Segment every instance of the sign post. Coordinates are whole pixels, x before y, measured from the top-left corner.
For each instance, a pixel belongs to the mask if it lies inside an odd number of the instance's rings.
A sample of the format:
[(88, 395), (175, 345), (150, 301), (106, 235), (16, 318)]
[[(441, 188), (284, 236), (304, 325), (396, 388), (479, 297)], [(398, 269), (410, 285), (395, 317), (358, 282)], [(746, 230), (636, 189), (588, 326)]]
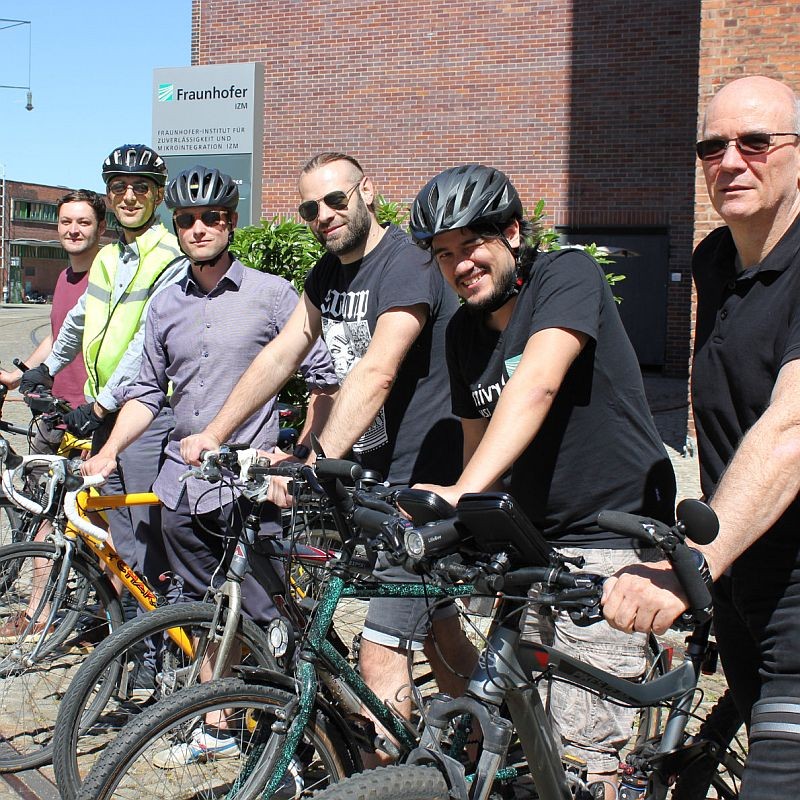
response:
[(230, 175), (239, 186), (240, 198), (238, 209), (240, 226), (257, 223), (260, 218), (263, 139), (263, 63), (245, 63), (157, 69), (153, 73), (153, 148), (164, 158), (171, 176), (197, 164), (216, 168)]

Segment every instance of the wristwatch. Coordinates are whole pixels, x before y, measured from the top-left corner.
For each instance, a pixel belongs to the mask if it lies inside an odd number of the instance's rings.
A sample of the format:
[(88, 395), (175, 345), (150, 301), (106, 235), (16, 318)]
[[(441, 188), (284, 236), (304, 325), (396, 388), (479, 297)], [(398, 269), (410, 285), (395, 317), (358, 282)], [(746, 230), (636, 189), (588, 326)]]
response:
[(697, 567), (707, 587), (710, 592), (713, 585), (713, 579), (709, 568), (705, 558), (702, 552), (694, 548), (689, 548), (695, 560)]
[(311, 451), (309, 447), (303, 444), (297, 444), (293, 450), (293, 455), (299, 459), (304, 460), (310, 455)]

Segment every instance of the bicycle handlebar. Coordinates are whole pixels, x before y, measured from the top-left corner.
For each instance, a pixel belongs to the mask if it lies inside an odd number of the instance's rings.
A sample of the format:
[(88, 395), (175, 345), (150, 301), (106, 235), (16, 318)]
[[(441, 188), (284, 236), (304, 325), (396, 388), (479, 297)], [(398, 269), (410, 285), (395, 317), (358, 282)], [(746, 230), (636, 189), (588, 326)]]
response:
[[(681, 521), (671, 527), (660, 521), (621, 512), (603, 511), (598, 516), (598, 524), (604, 529), (632, 537), (658, 548), (670, 562), (677, 578), (686, 595), (689, 605), (689, 614), (696, 623), (707, 621), (711, 615), (712, 598), (708, 587), (698, 568), (695, 558), (690, 548), (685, 544), (684, 537), (688, 536), (704, 543), (712, 541), (718, 529), (718, 523), (711, 509), (707, 507), (707, 513), (703, 512), (699, 521), (693, 520), (694, 529), (687, 532), (687, 522)], [(696, 515), (699, 508), (696, 504), (690, 507), (690, 515)], [(680, 505), (677, 510), (680, 517)]]

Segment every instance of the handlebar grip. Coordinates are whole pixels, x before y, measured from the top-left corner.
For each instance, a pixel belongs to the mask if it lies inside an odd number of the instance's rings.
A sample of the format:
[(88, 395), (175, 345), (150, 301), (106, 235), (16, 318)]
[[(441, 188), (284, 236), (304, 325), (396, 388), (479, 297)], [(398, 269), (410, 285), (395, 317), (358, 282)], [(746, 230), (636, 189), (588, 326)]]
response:
[[(604, 529), (634, 538), (645, 541), (651, 544), (654, 542), (642, 525), (644, 518), (623, 512), (613, 511), (602, 511), (598, 514), (597, 521), (599, 526)], [(647, 519), (647, 523), (658, 524), (657, 522)]]
[(679, 542), (669, 557), (669, 558), (676, 575), (687, 596), (690, 609), (696, 621), (701, 622), (709, 618), (712, 600), (709, 590), (698, 568), (690, 548)]
[(13, 358), (12, 362), (17, 368), (24, 372), (30, 369), (27, 364), (18, 358)]
[(356, 481), (362, 476), (362, 469), (360, 465), (351, 461), (340, 459), (334, 459), (324, 458), (317, 461), (315, 465), (315, 472), (319, 480), (329, 480), (338, 479), (344, 482), (351, 483)]
[(353, 522), (355, 526), (361, 528), (370, 533), (377, 533), (381, 532), (383, 524), (395, 518), (395, 516), (371, 509), (362, 507), (355, 507), (353, 511)]

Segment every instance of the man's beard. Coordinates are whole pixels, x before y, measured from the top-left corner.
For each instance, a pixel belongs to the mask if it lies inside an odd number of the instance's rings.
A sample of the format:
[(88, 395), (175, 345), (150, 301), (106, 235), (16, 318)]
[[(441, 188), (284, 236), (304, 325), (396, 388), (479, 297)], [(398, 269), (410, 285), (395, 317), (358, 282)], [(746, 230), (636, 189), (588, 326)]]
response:
[(356, 205), (348, 217), (344, 234), (333, 241), (325, 239), (322, 235), (315, 233), (316, 237), (328, 252), (338, 257), (348, 254), (352, 251), (363, 247), (368, 236), (371, 225), (370, 214), (361, 196), (357, 193)]
[(517, 279), (517, 271), (515, 267), (511, 266), (501, 275), (497, 275), (492, 293), (486, 298), (474, 302), (467, 299), (465, 304), (469, 311), (476, 313), (490, 313), (497, 310), (505, 304), (516, 292), (514, 291)]

